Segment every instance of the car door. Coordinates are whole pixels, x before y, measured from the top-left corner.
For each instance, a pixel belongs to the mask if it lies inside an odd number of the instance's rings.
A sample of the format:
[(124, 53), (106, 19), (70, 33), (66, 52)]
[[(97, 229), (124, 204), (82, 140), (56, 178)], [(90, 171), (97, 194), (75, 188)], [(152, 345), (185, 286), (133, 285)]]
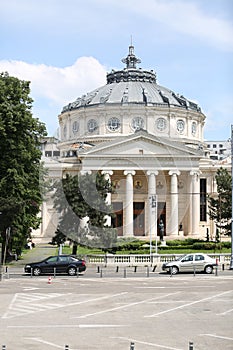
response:
[(41, 266), (43, 274), (44, 273), (53, 273), (57, 263), (57, 258), (55, 255), (54, 257), (50, 257), (46, 260), (44, 261), (43, 266)]
[(204, 269), (205, 262), (205, 258), (204, 255), (200, 254), (195, 254), (195, 258), (194, 262), (195, 270), (198, 271), (203, 271)]
[(187, 255), (183, 258), (182, 258), (180, 262), (180, 266), (179, 268), (180, 272), (188, 272), (193, 271), (193, 258), (194, 258), (193, 254), (188, 254), (190, 255)]
[(69, 263), (69, 257), (65, 256), (58, 256), (58, 259), (56, 269), (57, 273), (66, 273), (67, 267)]

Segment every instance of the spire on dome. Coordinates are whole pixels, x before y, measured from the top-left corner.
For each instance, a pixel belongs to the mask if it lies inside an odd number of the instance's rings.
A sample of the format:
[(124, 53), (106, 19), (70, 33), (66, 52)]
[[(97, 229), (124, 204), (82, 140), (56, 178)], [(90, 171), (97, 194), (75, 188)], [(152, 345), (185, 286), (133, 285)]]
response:
[(136, 68), (136, 63), (141, 63), (141, 60), (134, 55), (134, 46), (132, 44), (132, 37), (131, 39), (131, 45), (129, 47), (129, 53), (127, 57), (122, 59), (122, 62), (125, 63), (126, 63), (126, 67), (127, 69), (130, 68)]

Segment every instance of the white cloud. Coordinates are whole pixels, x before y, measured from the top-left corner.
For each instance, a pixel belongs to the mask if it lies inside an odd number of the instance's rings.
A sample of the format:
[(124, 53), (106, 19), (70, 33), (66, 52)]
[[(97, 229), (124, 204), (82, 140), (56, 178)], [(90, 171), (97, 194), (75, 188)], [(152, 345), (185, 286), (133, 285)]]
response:
[(60, 68), (43, 64), (32, 64), (21, 61), (12, 61), (4, 60), (0, 61), (0, 72), (8, 71), (9, 75), (15, 76), (22, 80), (26, 80), (31, 82), (31, 94), (33, 99), (40, 98), (48, 99), (52, 104), (62, 105), (67, 102), (67, 97), (69, 100), (75, 99), (85, 92), (88, 92), (98, 86), (106, 84), (106, 70), (94, 57), (81, 57), (71, 66)]
[[(158, 23), (162, 23), (166, 29), (167, 28), (175, 33), (187, 35), (191, 39), (196, 38), (204, 42), (207, 46), (211, 45), (219, 49), (227, 51), (233, 51), (233, 23), (217, 13), (209, 10), (209, 1), (185, 0), (126, 0), (122, 1), (116, 0), (87, 0), (79, 3), (75, 0), (58, 1), (56, 0), (40, 0), (39, 2), (28, 0), (12, 0), (1, 3), (1, 10), (3, 14), (2, 21), (11, 26), (19, 24), (22, 26), (26, 23), (41, 32), (58, 33), (76, 33), (77, 38), (84, 29), (86, 33), (94, 35), (97, 33), (107, 36), (109, 32), (109, 25), (111, 28), (111, 33), (114, 37), (116, 33), (122, 30), (130, 36), (132, 23), (136, 14), (137, 15), (135, 25), (139, 28), (146, 22), (150, 22), (155, 36), (158, 28)], [(223, 0), (219, 6), (223, 13), (227, 13), (227, 8)], [(41, 20), (43, 10), (43, 26), (41, 26)], [(129, 23), (129, 28), (125, 23)], [(116, 19), (114, 23), (111, 20)], [(88, 17), (88, 25), (86, 20)]]
[(207, 9), (205, 9), (205, 5), (201, 6), (201, 4), (194, 1), (180, 0), (169, 0), (165, 1), (157, 0), (148, 0), (140, 1), (126, 0), (122, 2), (118, 0), (98, 0), (99, 2), (108, 4), (108, 6), (113, 6), (120, 7), (123, 13), (127, 12), (131, 14), (135, 12), (145, 19), (154, 21), (156, 29), (157, 22), (162, 23), (176, 32), (197, 38), (201, 41), (203, 41), (207, 44), (226, 51), (233, 51), (233, 25), (231, 20), (231, 22), (219, 17), (214, 17), (214, 15), (209, 13)]
[(106, 70), (94, 57), (80, 57), (73, 65), (62, 68), (52, 66), (48, 66), (44, 64), (32, 64), (21, 61), (12, 61), (4, 60), (0, 61), (0, 72), (8, 72), (10, 76), (14, 76), (22, 80), (30, 81), (31, 95), (34, 100), (32, 114), (46, 124), (49, 135), (55, 135), (58, 126), (57, 119), (58, 114), (61, 112), (63, 106), (70, 102), (72, 102), (78, 97), (106, 83)]

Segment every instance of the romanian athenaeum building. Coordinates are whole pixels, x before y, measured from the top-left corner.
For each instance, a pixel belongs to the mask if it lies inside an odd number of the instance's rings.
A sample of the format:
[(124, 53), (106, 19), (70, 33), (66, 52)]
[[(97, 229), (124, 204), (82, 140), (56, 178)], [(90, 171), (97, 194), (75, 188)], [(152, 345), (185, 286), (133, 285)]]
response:
[[(207, 231), (212, 239), (217, 234), (213, 222), (209, 220), (208, 213), (207, 193), (212, 195), (216, 192), (215, 173), (220, 166), (231, 168), (230, 157), (224, 157), (224, 151), (221, 157), (211, 157), (207, 142), (204, 142), (204, 127), (206, 118), (199, 105), (183, 96), (157, 84), (156, 73), (152, 70), (145, 70), (139, 67), (141, 60), (137, 58), (131, 44), (127, 57), (121, 60), (125, 67), (119, 70), (113, 70), (107, 74), (106, 84), (80, 96), (74, 101), (65, 106), (58, 117), (60, 133), (59, 139), (47, 138), (41, 143), (42, 159), (49, 171), (49, 177), (54, 181), (68, 173), (75, 175), (81, 172), (102, 172), (114, 185), (114, 192), (108, 195), (107, 199), (116, 215), (112, 223), (108, 219), (107, 224), (117, 228), (118, 236), (144, 238), (159, 234), (158, 223), (163, 220), (165, 239), (188, 237), (206, 237)], [(57, 216), (50, 195), (42, 207), (42, 226), (34, 235), (53, 237), (57, 224)]]

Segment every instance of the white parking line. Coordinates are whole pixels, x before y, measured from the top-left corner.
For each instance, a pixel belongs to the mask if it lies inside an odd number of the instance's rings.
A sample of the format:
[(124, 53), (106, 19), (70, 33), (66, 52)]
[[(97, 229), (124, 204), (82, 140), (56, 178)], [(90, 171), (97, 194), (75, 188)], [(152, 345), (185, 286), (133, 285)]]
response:
[(148, 342), (140, 341), (133, 339), (121, 337), (116, 337), (116, 339), (120, 339), (129, 341), (133, 342), (137, 344), (141, 344), (146, 345), (153, 347), (156, 347), (160, 349), (175, 350), (184, 350), (180, 348), (176, 348), (172, 347), (159, 344), (152, 343)]
[[(104, 296), (96, 298), (88, 299), (87, 300), (70, 303), (57, 304), (54, 308), (54, 304), (46, 303), (48, 304), (41, 304), (36, 306), (34, 305), (30, 307), (28, 307), (28, 301), (23, 303), (24, 302), (20, 302), (20, 297), (21, 293), (17, 293), (13, 298), (8, 310), (2, 317), (3, 319), (7, 318), (11, 318), (23, 315), (23, 314), (39, 312), (44, 311), (48, 309), (54, 309), (58, 308), (74, 306), (75, 305), (79, 305), (91, 302), (96, 301), (113, 298), (129, 293), (127, 292), (123, 292), (115, 294), (109, 296), (109, 295)], [(43, 299), (62, 296), (64, 295), (62, 294), (55, 294), (55, 292), (53, 297), (53, 294), (44, 294), (44, 295)], [(17, 299), (18, 295), (19, 297), (18, 301)]]
[(226, 340), (228, 340), (233, 341), (233, 338), (223, 336), (219, 336), (214, 334), (199, 334), (202, 336), (207, 336), (221, 339)]
[(104, 328), (124, 328), (129, 326), (124, 324), (123, 325), (111, 324), (64, 324), (54, 325), (48, 324), (46, 325), (19, 325), (7, 326), (7, 328), (20, 329), (20, 328), (25, 329), (39, 328), (43, 329), (43, 328), (47, 329), (54, 328), (52, 329), (61, 328)]
[[(64, 349), (64, 346), (60, 346), (54, 343), (49, 342), (40, 338), (34, 338), (33, 338), (28, 337), (24, 339), (27, 339), (32, 340), (36, 342), (52, 346), (59, 349)], [(79, 349), (74, 349), (73, 347), (73, 349), (69, 348), (71, 350), (77, 350)]]
[(233, 310), (233, 309), (229, 309), (231, 310), (228, 310), (222, 313), (216, 315), (225, 315), (232, 312)]
[(150, 315), (144, 316), (145, 317), (155, 317), (164, 314), (180, 309), (199, 303), (216, 298), (216, 297), (231, 293), (233, 291), (231, 290), (230, 290), (210, 297), (197, 300), (193, 302), (188, 303), (183, 305), (177, 306), (177, 307), (166, 310)]
[(173, 295), (178, 293), (180, 292), (175, 292), (177, 293), (171, 293), (154, 298), (152, 298), (140, 301), (141, 302), (136, 302), (123, 305), (109, 309), (103, 310), (97, 312), (84, 315), (80, 316), (76, 316), (72, 318), (84, 318), (97, 315), (114, 311), (131, 307), (137, 305), (150, 302), (151, 301), (157, 300), (163, 298), (170, 297), (168, 296)]

